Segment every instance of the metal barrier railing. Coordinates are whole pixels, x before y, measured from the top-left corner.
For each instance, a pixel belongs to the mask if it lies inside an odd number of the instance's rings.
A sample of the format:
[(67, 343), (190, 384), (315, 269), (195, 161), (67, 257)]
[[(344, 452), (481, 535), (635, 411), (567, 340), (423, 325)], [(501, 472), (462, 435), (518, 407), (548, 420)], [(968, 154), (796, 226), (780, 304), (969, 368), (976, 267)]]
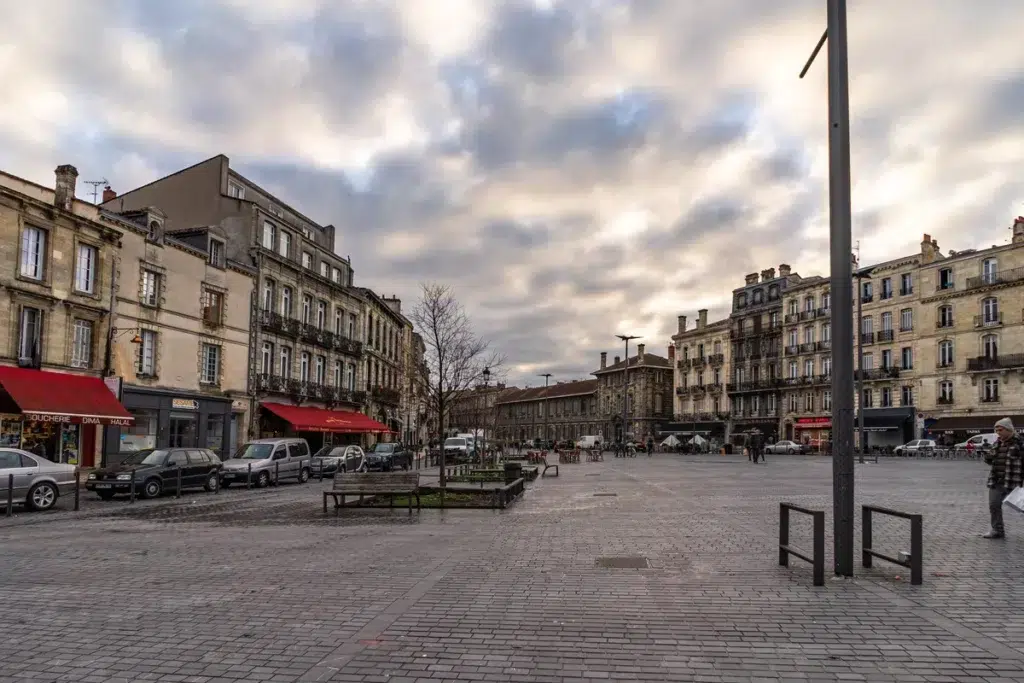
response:
[[(874, 557), (911, 570), (911, 585), (921, 585), (923, 581), (923, 518), (921, 514), (912, 514), (881, 507), (868, 505), (862, 505), (862, 566), (871, 569)], [(872, 513), (876, 513), (909, 520), (911, 527), (911, 546), (909, 554), (902, 552), (900, 558), (891, 557), (873, 549), (872, 526)]]
[[(785, 567), (789, 567), (789, 559), (791, 555), (810, 563), (813, 569), (813, 586), (824, 586), (825, 540), (825, 532), (824, 528), (825, 514), (824, 510), (814, 510), (786, 503), (780, 503), (779, 554), (779, 565)], [(789, 514), (790, 510), (809, 515), (813, 518), (813, 553), (809, 555), (791, 546), (789, 539)]]

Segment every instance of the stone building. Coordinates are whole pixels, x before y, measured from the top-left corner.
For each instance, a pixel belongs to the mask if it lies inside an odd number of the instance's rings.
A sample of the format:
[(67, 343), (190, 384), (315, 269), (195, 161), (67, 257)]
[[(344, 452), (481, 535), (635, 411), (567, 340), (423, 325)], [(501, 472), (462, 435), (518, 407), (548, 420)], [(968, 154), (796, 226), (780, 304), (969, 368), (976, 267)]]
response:
[(158, 207), (166, 216), (166, 230), (173, 233), (206, 226), (219, 228), (225, 237), (225, 257), (256, 270), (256, 293), (251, 302), (249, 388), (258, 402), (247, 429), (250, 436), (293, 434), (307, 436), (315, 446), (333, 442), (356, 442), (371, 434), (390, 431), (387, 426), (359, 412), (367, 408), (363, 368), (363, 294), (354, 286), (351, 262), (335, 253), (335, 226), (318, 224), (231, 168), (227, 157), (219, 155), (123, 194), (106, 198), (102, 207), (120, 213)]
[(609, 426), (608, 416), (600, 412), (599, 385), (602, 379), (561, 382), (545, 387), (518, 389), (514, 388), (502, 390), (495, 395), (496, 418), (495, 434), (499, 440), (506, 443), (545, 438), (558, 441), (575, 440), (588, 435), (603, 435), (606, 439)]
[(362, 316), (365, 326), (363, 337), (366, 343), (363, 364), (363, 373), (366, 378), (368, 414), (388, 427), (396, 436), (404, 432), (405, 409), (408, 398), (400, 391), (404, 385), (407, 335), (412, 329), (411, 322), (401, 314), (401, 301), (395, 297), (387, 298), (379, 296), (370, 289), (360, 288), (363, 301)]
[(449, 400), (447, 435), (461, 433), (475, 433), (486, 437), (490, 441), (499, 435), (499, 400), (510, 391), (516, 391), (515, 387), (510, 389), (503, 383), (483, 384), (457, 393)]
[(995, 421), (1003, 417), (1011, 416), (1019, 429), (1024, 428), (1024, 283), (1024, 217), (1018, 217), (1012, 227), (1011, 243), (978, 250), (951, 251), (944, 257), (927, 235), (923, 245), (920, 271), (920, 321), (917, 339), (917, 365), (920, 390), (917, 406), (929, 435), (959, 442), (974, 434), (991, 432)]
[(116, 215), (101, 209), (101, 220), (122, 231), (116, 300), (116, 317), (110, 366), (115, 376), (123, 378), (122, 401), (134, 418), (133, 427), (108, 427), (105, 456), (109, 462), (141, 449), (198, 446), (216, 450), (222, 458), (229, 457), (246, 434), (251, 407), (248, 392), (250, 302), (253, 291), (255, 270), (226, 257), (226, 234), (217, 226), (167, 232), (165, 217), (159, 209), (152, 208)]
[(428, 375), (424, 357), (426, 349), (422, 336), (409, 325), (403, 328), (405, 339), (404, 345), (405, 353), (402, 395), (403, 404), (402, 411), (404, 416), (402, 441), (410, 444), (427, 443), (431, 433), (428, 429), (429, 418), (428, 385)]
[(56, 168), (54, 189), (0, 172), (0, 280), (5, 294), (0, 299), (0, 318), (7, 324), (0, 326), (0, 446), (24, 448), (55, 461), (90, 466), (99, 465), (104, 425), (130, 426), (133, 420), (118, 400), (116, 383), (105, 384), (103, 374), (113, 330), (113, 285), (123, 231), (110, 222), (102, 220), (95, 205), (75, 199), (78, 171), (68, 164)]
[(783, 305), (782, 388), (779, 401), (781, 421), (780, 438), (819, 445), (829, 440), (831, 429), (831, 303), (829, 279), (818, 276), (804, 277), (789, 284), (785, 291)]
[[(598, 432), (607, 442), (620, 440), (625, 432), (626, 439), (646, 440), (650, 438), (657, 438), (663, 426), (671, 422), (673, 407), (672, 391), (674, 373), (671, 360), (654, 354), (647, 354), (645, 344), (637, 344), (637, 355), (622, 361), (617, 355), (611, 365), (607, 365), (607, 353), (601, 352), (599, 369), (591, 373), (598, 378), (598, 398), (600, 414), (605, 420), (602, 430)], [(628, 422), (627, 428), (623, 430), (624, 408)]]
[(674, 361), (674, 421), (662, 427), (661, 432), (674, 434), (681, 437), (691, 437), (696, 433), (705, 438), (724, 440), (729, 416), (729, 401), (725, 390), (730, 376), (730, 326), (728, 318), (708, 324), (707, 309), (700, 309), (695, 328), (688, 329), (686, 315), (678, 316), (677, 332), (672, 338), (674, 346), (670, 347), (670, 361)]

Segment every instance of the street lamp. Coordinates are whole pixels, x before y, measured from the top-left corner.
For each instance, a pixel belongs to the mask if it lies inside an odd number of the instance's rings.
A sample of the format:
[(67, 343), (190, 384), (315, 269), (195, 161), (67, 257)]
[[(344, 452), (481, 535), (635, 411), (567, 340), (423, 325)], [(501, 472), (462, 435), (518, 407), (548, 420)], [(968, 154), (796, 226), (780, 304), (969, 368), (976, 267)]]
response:
[(639, 339), (639, 336), (629, 335), (616, 335), (617, 338), (624, 341), (625, 347), (624, 385), (624, 393), (622, 441), (625, 447), (628, 419), (628, 401), (629, 393), (628, 378), (629, 356), (628, 348), (631, 340)]
[(486, 440), (487, 418), (487, 407), (488, 395), (487, 393), (488, 385), (491, 374), (489, 367), (485, 367), (482, 373), (484, 390), (483, 395), (484, 407), (483, 405), (484, 415), (484, 424), (481, 436), (482, 438), (481, 464), (486, 456)]
[(546, 390), (548, 387), (549, 380), (552, 375), (551, 373), (544, 373), (537, 376), (544, 377), (545, 381), (545, 396), (543, 404), (544, 409), (543, 435), (542, 440), (544, 444), (542, 448), (546, 452), (547, 448), (548, 426), (548, 403), (546, 394)]
[(852, 265), (850, 153), (849, 126), (850, 121), (847, 16), (845, 0), (827, 0), (827, 28), (800, 74), (804, 77), (824, 43), (828, 40), (829, 168), (831, 289), (833, 314), (833, 340), (832, 344), (834, 548), (834, 567), (836, 575), (853, 576), (854, 558), (853, 358), (853, 338)]

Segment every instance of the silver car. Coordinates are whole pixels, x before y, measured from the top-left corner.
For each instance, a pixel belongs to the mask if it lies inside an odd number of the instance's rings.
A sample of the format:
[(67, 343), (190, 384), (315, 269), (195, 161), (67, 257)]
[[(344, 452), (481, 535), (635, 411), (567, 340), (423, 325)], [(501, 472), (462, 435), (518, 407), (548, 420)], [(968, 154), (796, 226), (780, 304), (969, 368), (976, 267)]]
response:
[(226, 488), (232, 484), (245, 484), (248, 477), (252, 476), (252, 484), (259, 487), (264, 487), (276, 482), (292, 480), (303, 483), (309, 480), (311, 472), (311, 458), (308, 443), (302, 438), (266, 438), (248, 442), (240, 446), (233, 458), (224, 461), (221, 473), (221, 485)]
[(51, 509), (56, 503), (59, 496), (73, 493), (76, 485), (74, 465), (53, 462), (41, 457), (19, 449), (0, 449), (0, 504), (6, 506), (10, 484), (13, 476), (13, 500), (16, 505), (24, 505), (33, 510), (42, 511)]

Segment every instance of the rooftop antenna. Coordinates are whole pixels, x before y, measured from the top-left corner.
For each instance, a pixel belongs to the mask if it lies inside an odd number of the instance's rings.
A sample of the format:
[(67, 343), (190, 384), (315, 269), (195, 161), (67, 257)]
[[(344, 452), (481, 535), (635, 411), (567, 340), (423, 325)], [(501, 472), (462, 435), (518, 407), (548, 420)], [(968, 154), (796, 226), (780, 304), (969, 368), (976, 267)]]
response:
[(109, 181), (105, 178), (97, 181), (84, 181), (93, 187), (92, 194), (93, 204), (97, 204), (97, 199), (99, 195), (99, 187), (109, 185)]

